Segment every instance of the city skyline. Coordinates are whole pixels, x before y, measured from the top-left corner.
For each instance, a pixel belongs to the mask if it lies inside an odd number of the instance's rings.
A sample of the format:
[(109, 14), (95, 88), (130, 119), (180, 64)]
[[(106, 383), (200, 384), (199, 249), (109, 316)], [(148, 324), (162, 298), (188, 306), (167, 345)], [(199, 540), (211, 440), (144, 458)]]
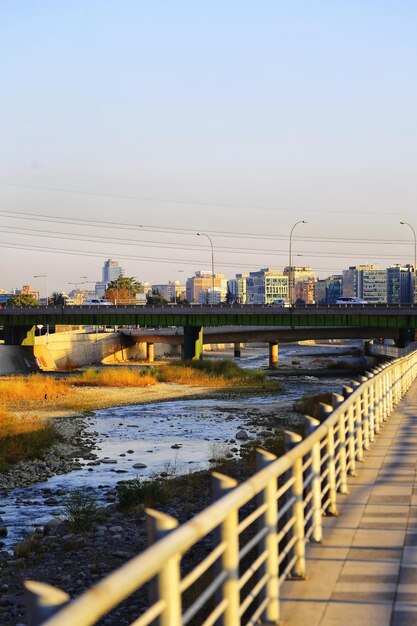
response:
[(415, 155), (417, 88), (413, 79), (417, 59), (414, 28), (417, 6), (409, 0), (399, 5), (372, 2), (331, 5), (321, 2), (292, 4), (267, 1), (256, 7), (250, 2), (211, 3), (205, 6), (189, 2), (170, 5), (160, 1), (145, 5), (128, 1), (119, 6), (92, 0), (87, 4), (77, 0), (65, 7), (49, 0), (29, 5), (3, 2), (0, 29), (5, 51), (0, 61), (3, 90), (0, 112), (3, 120), (0, 186), (0, 282), (6, 289), (24, 283), (29, 273), (49, 275), (51, 290), (80, 276), (97, 277), (102, 258), (119, 258), (130, 275), (147, 275), (155, 284), (165, 279), (168, 267), (210, 269), (210, 245), (195, 234), (202, 231), (213, 238), (216, 270), (231, 274), (255, 267), (282, 267), (288, 263), (288, 236), (295, 221), (309, 221), (294, 232), (293, 259), (312, 266), (323, 276), (338, 273), (351, 263), (387, 265), (414, 261), (412, 232), (399, 221), (416, 225), (417, 200)]

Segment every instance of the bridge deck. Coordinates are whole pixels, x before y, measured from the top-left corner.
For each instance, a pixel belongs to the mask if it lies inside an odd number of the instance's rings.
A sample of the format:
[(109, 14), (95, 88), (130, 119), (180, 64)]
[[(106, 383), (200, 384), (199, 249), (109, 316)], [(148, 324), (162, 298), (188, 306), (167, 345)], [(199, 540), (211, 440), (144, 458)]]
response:
[(286, 626), (374, 626), (411, 626), (417, 623), (417, 493), (416, 472), (417, 450), (417, 382), (415, 382), (398, 407), (392, 414), (361, 465), (356, 476), (349, 479), (350, 495), (340, 497), (340, 516), (324, 520), (324, 544), (310, 544), (307, 548), (307, 580), (286, 582), (281, 589), (282, 605), (282, 620)]

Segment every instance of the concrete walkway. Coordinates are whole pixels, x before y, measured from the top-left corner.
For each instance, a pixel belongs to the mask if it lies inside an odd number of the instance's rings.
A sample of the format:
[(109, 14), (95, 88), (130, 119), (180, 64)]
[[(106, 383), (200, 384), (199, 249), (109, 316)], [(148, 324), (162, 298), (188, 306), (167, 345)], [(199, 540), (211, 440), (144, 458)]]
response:
[(391, 415), (369, 451), (365, 453), (364, 463), (359, 465), (357, 476), (349, 478), (349, 495), (338, 495), (340, 517), (324, 518), (324, 539), (322, 544), (308, 544), (307, 549), (307, 580), (285, 582), (281, 589), (281, 610), (283, 623), (288, 626), (409, 626), (417, 624), (417, 485), (416, 478), (417, 456), (417, 382), (415, 382), (398, 407)]

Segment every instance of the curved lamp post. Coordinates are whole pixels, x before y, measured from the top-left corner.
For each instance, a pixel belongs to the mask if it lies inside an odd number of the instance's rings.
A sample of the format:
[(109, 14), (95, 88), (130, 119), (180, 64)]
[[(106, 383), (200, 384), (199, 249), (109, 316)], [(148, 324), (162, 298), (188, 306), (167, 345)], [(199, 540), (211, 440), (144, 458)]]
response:
[(214, 270), (214, 248), (212, 240), (207, 234), (203, 233), (197, 233), (197, 236), (202, 236), (206, 237), (209, 241), (211, 246), (211, 255), (212, 275), (212, 298), (214, 304), (214, 281), (215, 277)]
[(33, 278), (45, 278), (46, 280), (46, 307), (48, 307), (49, 296), (48, 289), (48, 275), (44, 274), (45, 275), (34, 275)]
[[(416, 233), (414, 227), (408, 222), (404, 221), (400, 221), (400, 224), (409, 226), (413, 233), (414, 241), (414, 283), (415, 283), (416, 280), (417, 264), (417, 242)], [(413, 298), (413, 302), (415, 301), (415, 297), (416, 285), (417, 284), (414, 284), (414, 288)]]
[(292, 275), (293, 273), (292, 270), (292, 238), (293, 232), (297, 225), (301, 224), (305, 224), (308, 222), (305, 220), (300, 220), (295, 223), (292, 227), (291, 232), (290, 230), (289, 245), (289, 302), (291, 306), (293, 303)]

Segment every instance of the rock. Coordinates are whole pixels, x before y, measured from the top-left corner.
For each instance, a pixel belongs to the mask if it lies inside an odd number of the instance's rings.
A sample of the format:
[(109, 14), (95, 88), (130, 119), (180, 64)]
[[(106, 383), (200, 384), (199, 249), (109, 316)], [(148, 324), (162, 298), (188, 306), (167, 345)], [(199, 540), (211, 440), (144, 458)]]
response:
[(53, 497), (49, 497), (51, 498), (46, 498), (44, 502), (47, 505), (57, 505), (59, 504), (59, 500)]
[(8, 531), (7, 527), (3, 526), (1, 527), (0, 528), (0, 537), (7, 537), (8, 535)]
[(134, 450), (130, 450), (132, 449), (128, 450), (127, 451), (128, 454), (133, 454), (134, 452)]
[(173, 444), (171, 447), (171, 449), (180, 449), (182, 445), (183, 444)]
[(102, 459), (101, 462), (103, 464), (116, 464), (117, 462), (117, 460), (109, 459)]
[(120, 526), (114, 525), (109, 528), (109, 531), (114, 534), (115, 533), (122, 533), (124, 529), (122, 528), (124, 527)]
[(132, 467), (135, 469), (142, 469), (147, 467), (147, 465), (143, 463), (135, 463)]
[(237, 432), (235, 437), (237, 438), (235, 439), (246, 440), (249, 438), (249, 437), (246, 431), (242, 429)]

